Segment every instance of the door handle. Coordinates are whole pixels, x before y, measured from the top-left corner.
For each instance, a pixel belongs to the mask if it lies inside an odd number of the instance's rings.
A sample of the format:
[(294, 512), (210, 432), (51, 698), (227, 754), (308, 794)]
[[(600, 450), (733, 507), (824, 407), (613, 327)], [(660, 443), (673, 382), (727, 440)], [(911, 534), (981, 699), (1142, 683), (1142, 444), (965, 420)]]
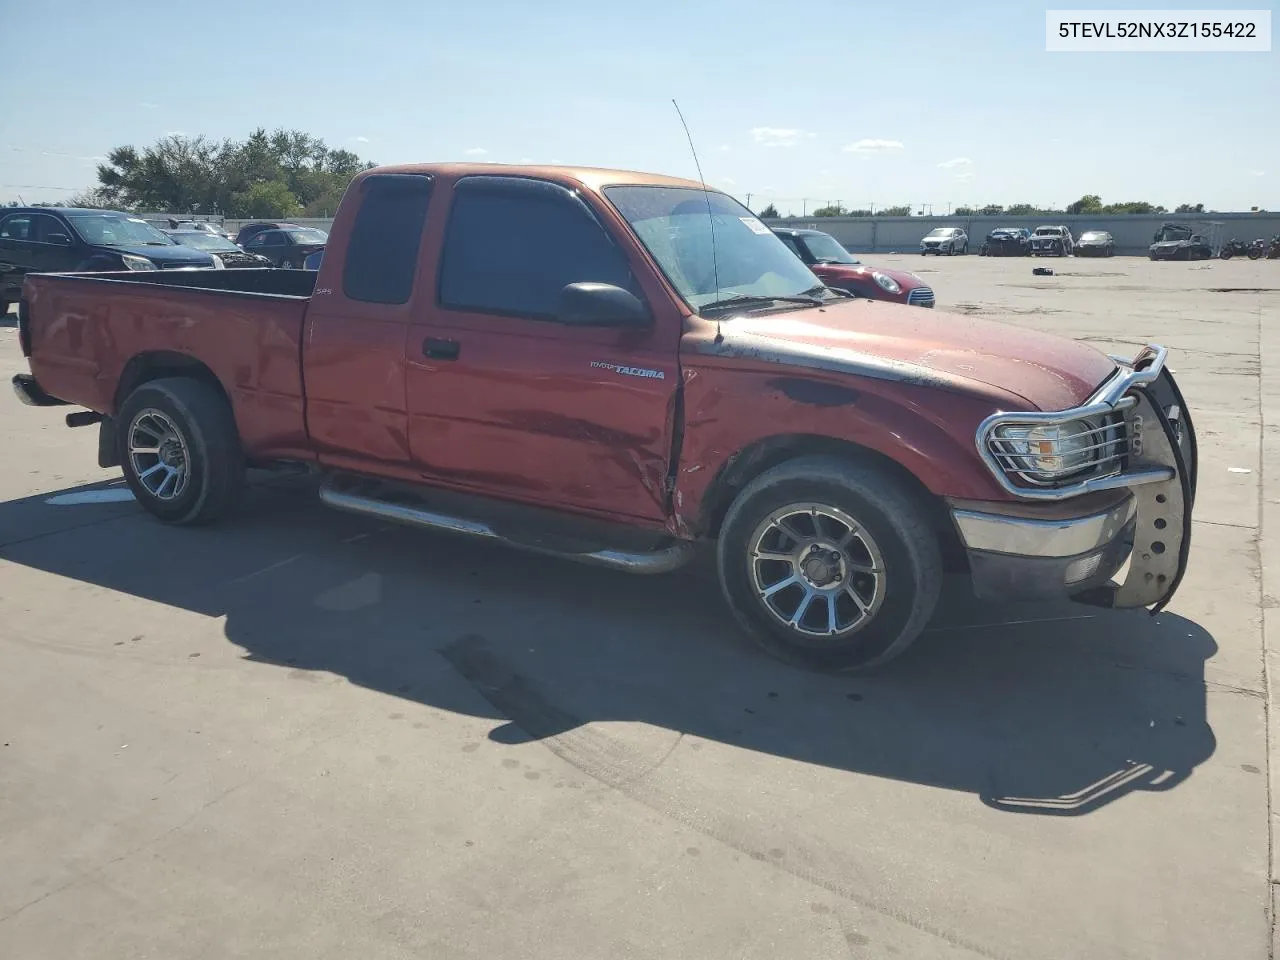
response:
[(428, 338), (423, 341), (423, 353), (427, 358), (443, 360), (456, 360), (460, 352), (460, 345), (456, 340)]

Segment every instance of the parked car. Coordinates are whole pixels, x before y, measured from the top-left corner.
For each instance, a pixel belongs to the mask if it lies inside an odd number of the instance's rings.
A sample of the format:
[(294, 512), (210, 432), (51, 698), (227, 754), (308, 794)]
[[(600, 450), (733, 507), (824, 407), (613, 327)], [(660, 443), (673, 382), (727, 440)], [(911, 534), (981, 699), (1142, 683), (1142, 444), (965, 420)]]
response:
[(932, 308), (936, 300), (932, 289), (916, 276), (907, 272), (867, 266), (847, 251), (834, 237), (817, 230), (776, 228), (772, 231), (829, 287), (845, 291), (857, 297), (891, 301)]
[(241, 226), (233, 242), (242, 248), (257, 234), (267, 230), (286, 229), (301, 229), (298, 225), (285, 222), (254, 222)]
[(1149, 249), (1149, 258), (1153, 260), (1170, 259), (1185, 260), (1208, 259), (1213, 256), (1213, 248), (1202, 235), (1193, 233), (1192, 227), (1186, 224), (1172, 223), (1165, 223), (1155, 235)]
[(223, 235), (197, 230), (171, 230), (162, 232), (177, 244), (207, 253), (218, 258), (226, 268), (268, 268), (273, 266), (272, 261), (266, 257), (244, 251)]
[(324, 248), (328, 236), (322, 231), (311, 228), (293, 227), (289, 228), (264, 230), (254, 235), (243, 247), (246, 252), (258, 254), (268, 259), (275, 266), (290, 269), (301, 268), (307, 256)]
[(170, 269), (175, 268), (208, 268), (219, 266), (209, 254), (176, 245), (162, 233), (142, 220), (127, 213), (90, 209), (38, 207), (34, 208), (0, 208), (0, 316), (10, 303), (18, 300), (25, 276), (32, 273)]
[(1068, 227), (1060, 225), (1043, 225), (1036, 228), (1031, 237), (1029, 243), (1031, 256), (1049, 255), (1063, 257), (1072, 255), (1074, 245), (1072, 235)]
[(1097, 256), (1110, 257), (1115, 255), (1115, 243), (1114, 238), (1108, 231), (1084, 231), (1074, 248), (1076, 256)]
[[(666, 572), (694, 558), (699, 541), (713, 545), (722, 592), (740, 625), (773, 655), (813, 669), (865, 668), (897, 657), (927, 624), (942, 588), (943, 556), (958, 553), (979, 597), (994, 601), (1072, 599), (1113, 607), (1162, 607), (1175, 592), (1188, 562), (1196, 465), (1194, 426), (1159, 345), (1121, 362), (1082, 342), (1016, 326), (837, 296), (738, 200), (692, 181), (625, 171), (432, 163), (359, 172), (334, 221), (341, 258), (326, 258), (319, 271), (160, 272), (107, 279), (30, 275), (18, 313), (18, 341), (31, 369), (13, 382), (27, 404), (87, 406), (68, 425), (99, 424), (99, 465), (120, 467), (140, 506), (165, 524), (209, 523), (228, 512), (245, 483), (245, 464), (311, 463), (325, 504), (366, 516), (513, 543), (524, 549), (636, 573)], [(1109, 579), (1129, 560), (1123, 584)]]
[(920, 251), (922, 256), (931, 253), (939, 255), (944, 253), (948, 255), (967, 254), (967, 235), (962, 228), (935, 228), (920, 241)]
[(1024, 227), (997, 227), (988, 233), (985, 241), (980, 249), (980, 255), (989, 256), (1025, 256), (1030, 254), (1030, 231)]

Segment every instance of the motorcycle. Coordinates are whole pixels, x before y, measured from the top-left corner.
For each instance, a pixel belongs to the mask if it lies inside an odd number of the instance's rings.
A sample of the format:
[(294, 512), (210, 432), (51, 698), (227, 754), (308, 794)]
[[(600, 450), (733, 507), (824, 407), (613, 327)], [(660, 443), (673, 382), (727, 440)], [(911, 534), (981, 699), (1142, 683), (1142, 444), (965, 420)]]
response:
[(1280, 233), (1271, 239), (1266, 252), (1266, 259), (1280, 259)]
[(1249, 244), (1233, 238), (1223, 245), (1219, 255), (1221, 259), (1230, 259), (1236, 255), (1247, 255), (1249, 250)]
[(1259, 259), (1265, 255), (1267, 251), (1267, 245), (1265, 240), (1258, 238), (1250, 243), (1248, 247), (1247, 254), (1250, 260), (1255, 260)]

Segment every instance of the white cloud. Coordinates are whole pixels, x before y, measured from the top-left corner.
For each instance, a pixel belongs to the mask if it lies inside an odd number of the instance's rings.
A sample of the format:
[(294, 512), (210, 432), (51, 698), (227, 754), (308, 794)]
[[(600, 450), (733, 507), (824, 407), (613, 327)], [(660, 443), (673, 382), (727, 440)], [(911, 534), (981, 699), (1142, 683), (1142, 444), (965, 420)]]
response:
[(531, 158), (523, 157), (519, 160), (521, 164), (531, 164), (534, 162)]
[(148, 102), (140, 102), (138, 106), (145, 109), (159, 109), (159, 104)]
[(767, 147), (793, 147), (803, 139), (810, 139), (817, 135), (800, 129), (790, 128), (755, 127), (750, 132), (752, 137), (755, 142)]
[(903, 150), (905, 146), (900, 141), (880, 139), (865, 138), (847, 145), (842, 149), (846, 152), (865, 153), (873, 153)]
[(474, 147), (465, 150), (464, 153), (468, 156), (482, 156), (487, 155), (488, 151), (484, 148), (480, 147)]
[(727, 144), (721, 144), (718, 148), (720, 152), (731, 152), (731, 147)]
[(352, 138), (357, 142), (362, 143), (370, 143), (368, 136), (359, 135)]
[(970, 180), (973, 178), (973, 174), (969, 172), (966, 172), (955, 175), (954, 179), (958, 182), (965, 182)]
[(960, 166), (972, 165), (972, 159), (965, 157), (957, 157), (947, 161), (941, 162), (936, 165), (943, 169), (951, 169)]
[(1261, 170), (1255, 170), (1251, 171), (1251, 175), (1257, 177), (1262, 177), (1266, 175), (1266, 172)]

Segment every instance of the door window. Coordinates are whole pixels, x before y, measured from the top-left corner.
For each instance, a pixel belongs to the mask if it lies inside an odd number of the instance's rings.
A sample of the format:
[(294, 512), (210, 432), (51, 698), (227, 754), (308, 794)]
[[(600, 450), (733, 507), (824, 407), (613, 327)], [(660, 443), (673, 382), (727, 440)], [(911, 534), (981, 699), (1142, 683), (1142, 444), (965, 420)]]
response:
[(429, 177), (408, 175), (376, 175), (366, 178), (361, 185), (361, 203), (349, 238), (343, 270), (343, 292), (350, 299), (373, 303), (403, 304), (410, 300), (433, 181)]
[(33, 222), (33, 217), (29, 215), (14, 215), (0, 220), (0, 239), (20, 241), (28, 241), (34, 239)]
[(439, 298), (442, 307), (547, 320), (556, 318), (562, 288), (576, 282), (602, 282), (640, 293), (623, 254), (578, 196), (568, 189), (544, 181), (507, 177), (468, 177), (458, 183), (450, 215), (440, 269)]

